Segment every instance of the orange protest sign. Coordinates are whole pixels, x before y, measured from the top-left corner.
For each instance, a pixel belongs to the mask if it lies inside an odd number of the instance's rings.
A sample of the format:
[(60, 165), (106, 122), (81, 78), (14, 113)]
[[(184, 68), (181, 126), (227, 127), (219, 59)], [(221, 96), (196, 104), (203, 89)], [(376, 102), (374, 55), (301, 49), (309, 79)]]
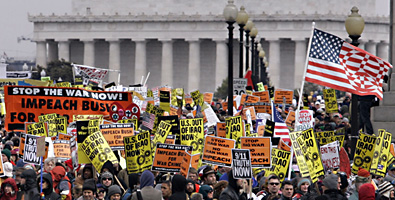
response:
[(274, 103), (278, 104), (282, 104), (283, 102), (283, 98), (285, 98), (286, 102), (284, 103), (288, 104), (292, 104), (293, 95), (293, 91), (285, 90), (279, 90), (277, 89), (274, 94)]
[(217, 122), (217, 128), (216, 126), (217, 130), (217, 136), (220, 137), (226, 138), (226, 123), (224, 122)]
[(129, 137), (134, 135), (134, 131), (133, 124), (104, 124), (100, 125), (100, 130), (103, 136), (107, 141), (112, 150), (124, 150), (124, 137)]
[(173, 145), (157, 143), (156, 148), (156, 150), (152, 167), (152, 170), (166, 172), (180, 172), (181, 164), (184, 156), (187, 150), (191, 149), (191, 146), (179, 145)]
[(188, 104), (193, 105), (193, 99), (191, 98), (184, 98), (185, 102), (185, 104)]
[(38, 115), (54, 113), (55, 112), (61, 116), (66, 116), (71, 123), (72, 121), (72, 116), (77, 114), (84, 115), (110, 115), (114, 106), (119, 110), (127, 109), (133, 102), (130, 94), (126, 92), (91, 91), (78, 88), (63, 88), (45, 87), (23, 86), (5, 86), (4, 92), (6, 104), (7, 116), (5, 123), (5, 129), (9, 131), (16, 129), (23, 130), (24, 126), (24, 122), (38, 122)]
[(288, 114), (286, 119), (285, 122), (288, 127), (292, 127), (292, 122), (295, 121), (295, 111), (290, 111)]
[(70, 141), (72, 137), (72, 136), (60, 133), (58, 135), (58, 140), (63, 140)]
[(202, 162), (219, 165), (222, 166), (226, 166), (230, 167), (231, 165), (232, 157), (231, 149), (235, 147), (235, 140), (223, 138), (207, 135), (205, 140), (205, 144), (204, 146)]
[(189, 170), (190, 166), (191, 158), (192, 157), (190, 153), (184, 152), (184, 157), (183, 155), (182, 160), (180, 168), (180, 174), (186, 178), (188, 177)]
[(291, 151), (291, 147), (286, 143), (284, 142), (283, 138), (281, 138), (279, 143), (278, 146), (279, 149), (287, 151)]
[(201, 154), (199, 153), (200, 154), (196, 154), (192, 155), (191, 162), (191, 167), (195, 168), (196, 169), (200, 168), (199, 167), (199, 163)]
[(265, 127), (265, 125), (261, 125), (259, 126), (258, 127), (258, 132), (257, 130), (258, 136), (260, 136), (260, 137), (264, 135)]
[(177, 135), (167, 135), (167, 137), (165, 141), (165, 144), (175, 144), (176, 136)]
[(249, 110), (250, 112), (251, 118), (252, 120), (256, 120), (256, 112), (254, 108), (255, 107), (247, 107), (249, 108), (244, 108), (243, 111), (243, 115), (242, 113), (243, 120), (247, 120), (247, 118), (246, 111)]
[(241, 148), (244, 149), (250, 149), (252, 167), (270, 167), (271, 165), (271, 138), (269, 137), (252, 137), (254, 138), (248, 137), (241, 137)]
[(171, 105), (170, 106), (170, 110), (169, 115), (179, 115), (177, 114), (178, 108), (178, 107)]
[(213, 95), (215, 94), (211, 93), (206, 92), (206, 93), (203, 94), (203, 95), (204, 102), (208, 102), (206, 103), (211, 104), (213, 99)]
[(19, 152), (19, 157), (22, 158), (23, 158), (24, 151), (25, 141), (26, 135), (25, 133), (21, 133), (20, 136)]
[(64, 160), (67, 160), (71, 158), (70, 142), (69, 141), (61, 140), (55, 140), (53, 144), (54, 150), (54, 154), (56, 158), (66, 161)]
[(254, 96), (258, 96), (260, 99), (259, 103), (260, 102), (266, 103), (270, 103), (270, 100), (269, 91), (263, 91), (259, 92), (254, 92), (253, 94)]
[(245, 99), (245, 103), (256, 103), (260, 102), (260, 97), (251, 95), (248, 95), (246, 101)]
[(271, 108), (270, 104), (260, 102), (258, 103), (245, 103), (245, 106), (253, 106), (255, 110), (255, 113), (271, 113)]

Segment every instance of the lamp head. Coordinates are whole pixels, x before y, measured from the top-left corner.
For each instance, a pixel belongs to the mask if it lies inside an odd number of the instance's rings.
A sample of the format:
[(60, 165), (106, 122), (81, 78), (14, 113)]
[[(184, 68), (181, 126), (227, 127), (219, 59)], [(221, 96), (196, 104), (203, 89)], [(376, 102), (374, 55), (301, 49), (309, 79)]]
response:
[(226, 21), (227, 22), (235, 22), (238, 14), (238, 10), (236, 6), (232, 3), (234, 3), (234, 0), (228, 0), (228, 3), (224, 9), (223, 14)]
[(365, 24), (364, 20), (358, 12), (359, 10), (358, 8), (354, 6), (351, 10), (351, 14), (349, 15), (345, 21), (345, 26), (347, 33), (351, 36), (360, 36), (362, 33), (364, 29)]
[(249, 17), (245, 10), (244, 6), (241, 6), (237, 16), (236, 21), (239, 25), (245, 25), (247, 22)]

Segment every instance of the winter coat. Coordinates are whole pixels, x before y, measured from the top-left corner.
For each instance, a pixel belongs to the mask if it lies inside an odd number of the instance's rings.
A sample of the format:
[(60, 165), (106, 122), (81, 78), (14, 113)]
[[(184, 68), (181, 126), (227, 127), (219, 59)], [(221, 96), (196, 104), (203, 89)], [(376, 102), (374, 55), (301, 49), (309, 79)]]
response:
[[(45, 198), (45, 200), (59, 200), (61, 199), (60, 195), (54, 192), (53, 187), (53, 183), (51, 174), (45, 173), (43, 173), (43, 181), (46, 180), (44, 181), (48, 182), (48, 188), (42, 190), (44, 194)], [(40, 191), (41, 184), (40, 183), (40, 177), (38, 177), (37, 182), (38, 190)]]
[(27, 200), (38, 200), (40, 199), (40, 195), (36, 186), (36, 173), (33, 169), (29, 169), (22, 172), (21, 177), (26, 179), (26, 182), (23, 186), (22, 184), (22, 189), (24, 192), (24, 199)]
[(339, 190), (333, 189), (329, 189), (331, 190), (325, 190), (323, 195), (319, 196), (314, 199), (318, 200), (346, 200), (348, 199), (344, 196), (340, 194)]
[(55, 191), (55, 192), (61, 196), (66, 196), (66, 198), (62, 200), (72, 200), (72, 196), (71, 183), (67, 176), (66, 177), (66, 172), (64, 168), (61, 166), (57, 166), (51, 171), (53, 178), (53, 187)]
[[(2, 183), (1, 188), (0, 200), (16, 200), (18, 189), (18, 188), (14, 179), (10, 178), (8, 178)], [(8, 184), (12, 186), (13, 190), (13, 193), (5, 193), (4, 189), (7, 184), (8, 186)]]

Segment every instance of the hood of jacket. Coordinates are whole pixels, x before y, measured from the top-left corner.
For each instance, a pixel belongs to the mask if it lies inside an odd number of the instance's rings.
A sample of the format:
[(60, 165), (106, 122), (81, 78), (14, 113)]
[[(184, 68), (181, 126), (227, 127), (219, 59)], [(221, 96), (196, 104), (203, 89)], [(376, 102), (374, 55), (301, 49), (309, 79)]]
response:
[(56, 166), (51, 172), (52, 173), (54, 182), (58, 182), (65, 176), (66, 172), (64, 168), (65, 167), (60, 166)]
[(23, 185), (22, 186), (22, 190), (27, 191), (35, 187), (36, 185), (36, 177), (37, 177), (36, 173), (33, 169), (29, 169), (24, 171), (23, 171), (21, 175), (21, 178), (25, 178), (26, 180), (25, 184)]
[(177, 192), (184, 192), (185, 194), (186, 186), (187, 182), (184, 176), (177, 174), (175, 175), (174, 176), (172, 180), (172, 190), (173, 194)]
[(152, 186), (153, 188), (154, 184), (154, 180), (155, 178), (153, 174), (149, 170), (145, 170), (142, 174), (140, 178), (140, 189), (142, 189), (147, 186)]

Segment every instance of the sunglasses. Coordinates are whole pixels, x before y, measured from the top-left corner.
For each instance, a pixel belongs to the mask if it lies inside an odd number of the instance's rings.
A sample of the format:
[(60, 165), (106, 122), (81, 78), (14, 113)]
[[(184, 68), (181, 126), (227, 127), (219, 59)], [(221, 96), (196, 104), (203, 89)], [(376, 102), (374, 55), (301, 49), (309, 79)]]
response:
[(268, 184), (272, 185), (279, 185), (281, 183), (275, 182), (272, 182)]
[(102, 180), (111, 180), (112, 182), (112, 178), (102, 178)]

